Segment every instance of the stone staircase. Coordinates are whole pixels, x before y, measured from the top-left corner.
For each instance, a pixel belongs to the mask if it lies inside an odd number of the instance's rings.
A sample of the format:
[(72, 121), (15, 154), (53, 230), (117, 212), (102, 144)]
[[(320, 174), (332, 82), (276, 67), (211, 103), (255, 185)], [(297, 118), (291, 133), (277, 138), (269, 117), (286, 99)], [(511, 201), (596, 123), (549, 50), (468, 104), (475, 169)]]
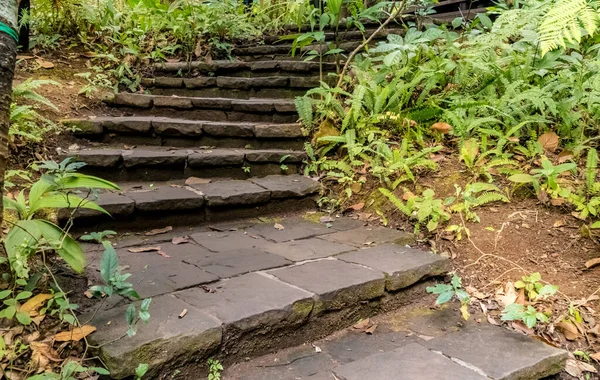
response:
[[(86, 231), (117, 230), (120, 235), (115, 244), (123, 268), (132, 274), (130, 281), (143, 298), (153, 297), (149, 325), (141, 325), (133, 338), (121, 338), (127, 328), (123, 314), (132, 300), (112, 296), (99, 310), (85, 310), (82, 321), (91, 316), (98, 331), (88, 337), (114, 378), (130, 377), (139, 363), (150, 364), (149, 379), (205, 379), (206, 360), (213, 356), (229, 364), (321, 338), (360, 320), (410, 303), (425, 294), (425, 287), (451, 269), (449, 261), (437, 255), (409, 247), (415, 243), (413, 234), (382, 227), (369, 227), (359, 221), (342, 217), (332, 218), (315, 213), (320, 183), (302, 175), (304, 139), (292, 98), (318, 83), (320, 69), (318, 63), (276, 58), (277, 54), (257, 52), (245, 47), (247, 61), (180, 62), (159, 64), (154, 67), (155, 76), (143, 80), (149, 94), (119, 93), (107, 102), (109, 108), (100, 116), (79, 120), (64, 120), (65, 124), (76, 129), (78, 149), (64, 153), (88, 163), (81, 171), (117, 182), (122, 190), (100, 193), (96, 201), (112, 215), (82, 209), (75, 214), (75, 227)], [(88, 283), (99, 283), (99, 246), (86, 243)], [(165, 233), (145, 234), (140, 232), (168, 226), (173, 229)], [(335, 64), (325, 63), (324, 72), (335, 70)], [(282, 46), (267, 44), (258, 48), (269, 48)], [(538, 374), (549, 373), (545, 367)]]

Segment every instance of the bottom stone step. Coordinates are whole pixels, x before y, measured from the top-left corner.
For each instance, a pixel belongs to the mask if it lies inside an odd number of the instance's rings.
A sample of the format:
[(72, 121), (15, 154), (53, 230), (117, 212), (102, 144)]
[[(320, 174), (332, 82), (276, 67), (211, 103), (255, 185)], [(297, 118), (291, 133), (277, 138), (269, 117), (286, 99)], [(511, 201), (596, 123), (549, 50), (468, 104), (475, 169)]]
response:
[[(150, 367), (149, 379), (158, 379), (177, 371), (193, 371), (194, 366), (202, 367), (208, 358), (214, 355), (230, 363), (321, 338), (369, 316), (393, 309), (425, 294), (423, 279), (444, 274), (450, 269), (449, 260), (432, 253), (413, 249), (403, 245), (414, 241), (414, 235), (382, 227), (367, 227), (354, 220), (340, 218), (325, 226), (300, 217), (273, 220), (268, 223), (244, 224), (237, 228), (231, 223), (221, 231), (207, 230), (189, 235), (187, 244), (172, 244), (171, 235), (151, 237), (132, 246), (125, 242), (115, 243), (123, 267), (133, 275), (128, 279), (144, 298), (153, 296), (150, 323), (141, 325), (135, 337), (116, 340), (127, 328), (123, 315), (130, 301), (123, 299), (107, 303), (111, 306), (98, 311), (91, 323), (100, 328), (88, 338), (93, 344), (101, 347), (98, 353), (116, 379), (132, 375), (138, 363), (147, 363)], [(374, 238), (369, 249), (362, 244), (345, 244), (335, 240), (339, 233), (356, 234), (367, 229)], [(91, 263), (87, 268), (88, 281), (95, 283), (99, 280), (100, 257), (97, 247), (91, 245), (88, 250)], [(145, 247), (151, 244), (160, 251), (141, 252), (134, 248)], [(294, 255), (289, 255), (290, 244), (297, 246)], [(196, 376), (182, 378), (203, 378), (196, 371)]]
[[(188, 185), (181, 181), (151, 184), (130, 184), (123, 188), (121, 192), (102, 193), (97, 197), (89, 197), (108, 212), (110, 216), (94, 210), (80, 209), (75, 213), (74, 218), (78, 227), (86, 227), (92, 225), (96, 228), (111, 228), (116, 224), (147, 228), (151, 226), (178, 225), (265, 215), (280, 211), (303, 210), (315, 207), (315, 198), (320, 189), (320, 184), (310, 178), (299, 175), (272, 175), (267, 177), (244, 180), (226, 180), (196, 179)], [(66, 209), (59, 213), (59, 219), (64, 221), (71, 215)]]

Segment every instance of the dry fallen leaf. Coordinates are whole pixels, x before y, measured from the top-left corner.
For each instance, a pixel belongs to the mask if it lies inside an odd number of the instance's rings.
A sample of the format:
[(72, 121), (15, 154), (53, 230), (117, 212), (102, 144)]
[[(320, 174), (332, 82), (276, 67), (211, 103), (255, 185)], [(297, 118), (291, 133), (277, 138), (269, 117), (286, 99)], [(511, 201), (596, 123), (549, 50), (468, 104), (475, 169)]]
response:
[(355, 204), (348, 207), (348, 209), (354, 210), (355, 211), (359, 211), (363, 209), (365, 205), (364, 201), (359, 203)]
[(559, 143), (559, 138), (557, 134), (553, 132), (547, 132), (543, 134), (538, 138), (538, 141), (541, 145), (545, 151), (553, 153), (558, 147)]
[(564, 220), (556, 220), (553, 225), (554, 228), (558, 228), (564, 226), (566, 225), (564, 224), (566, 224)]
[(585, 267), (588, 269), (600, 264), (600, 258), (595, 258), (590, 260), (589, 260), (585, 263)]
[(525, 293), (525, 289), (523, 288), (521, 288), (518, 293), (517, 296), (517, 300), (516, 298), (515, 303), (522, 304), (520, 305), (525, 305), (526, 303)]
[(152, 236), (169, 232), (173, 230), (174, 229), (170, 226), (167, 226), (167, 227), (159, 229), (154, 229), (145, 233), (145, 236)]
[(177, 236), (172, 239), (172, 244), (176, 245), (189, 243), (189, 237), (187, 236)]
[(495, 325), (499, 325), (501, 324), (492, 317), (493, 316), (487, 315), (487, 319), (490, 324)]
[(159, 251), (161, 250), (161, 246), (147, 246), (143, 247), (139, 247), (129, 248), (128, 251), (134, 253), (148, 252), (155, 251)]
[(572, 152), (567, 150), (563, 150), (558, 156), (558, 163), (563, 163), (573, 158), (573, 154)]
[(595, 353), (591, 355), (590, 354), (590, 358), (594, 359), (595, 361), (600, 362), (600, 352), (597, 352)]
[(512, 322), (511, 325), (515, 330), (531, 336), (535, 335), (534, 334), (534, 330), (532, 328), (528, 328), (524, 323), (519, 321), (514, 321), (516, 322)]
[(38, 59), (37, 62), (40, 66), (41, 67), (45, 69), (50, 69), (55, 67), (55, 65), (51, 62), (40, 59)]
[(436, 122), (438, 123), (434, 123), (431, 127), (432, 130), (439, 132), (443, 134), (447, 134), (452, 130), (452, 126), (450, 124), (443, 122)]
[(20, 311), (24, 312), (28, 312), (32, 316), (37, 315), (37, 310), (42, 307), (45, 302), (55, 296), (51, 294), (39, 294), (29, 299), (26, 303), (21, 306)]
[(59, 342), (74, 341), (79, 341), (93, 332), (96, 331), (96, 327), (89, 325), (85, 325), (83, 326), (74, 328), (72, 331), (67, 331), (59, 333), (54, 336), (54, 340)]
[(196, 177), (189, 177), (185, 182), (186, 185), (205, 184), (210, 183), (211, 181), (211, 179), (200, 178)]
[(282, 225), (278, 223), (275, 223), (274, 226), (274, 228), (280, 231), (285, 229), (286, 228)]
[(517, 298), (517, 294), (516, 291), (512, 282), (508, 282), (505, 286), (504, 293), (504, 295), (498, 295), (496, 296), (496, 300), (505, 308), (509, 305), (514, 304)]
[(157, 250), (159, 251), (157, 253), (161, 256), (166, 258), (170, 258), (172, 257), (165, 252), (161, 250)]
[(365, 333), (371, 335), (373, 334), (378, 326), (378, 324), (374, 323), (376, 324), (374, 324), (365, 330)]
[(358, 330), (362, 330), (367, 328), (368, 327), (370, 323), (370, 319), (367, 318), (367, 319), (360, 320), (360, 321), (353, 325), (353, 328)]
[(576, 326), (571, 323), (567, 322), (560, 322), (555, 325), (557, 329), (559, 329), (564, 335), (567, 340), (576, 340), (579, 336), (579, 332)]

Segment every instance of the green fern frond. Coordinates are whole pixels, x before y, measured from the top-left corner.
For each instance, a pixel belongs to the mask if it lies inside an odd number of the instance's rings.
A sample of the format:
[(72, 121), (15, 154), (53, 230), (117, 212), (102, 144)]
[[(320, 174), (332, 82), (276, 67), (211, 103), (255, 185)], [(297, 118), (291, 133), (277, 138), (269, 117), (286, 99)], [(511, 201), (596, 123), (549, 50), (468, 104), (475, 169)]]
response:
[(500, 201), (505, 202), (509, 202), (508, 198), (504, 195), (500, 193), (494, 192), (484, 192), (484, 193), (476, 197), (473, 206), (481, 206), (490, 203)]
[(390, 191), (384, 188), (379, 188), (379, 190), (385, 197), (389, 199), (392, 204), (399, 210), (405, 214), (406, 216), (410, 216), (412, 212), (410, 208)]
[(585, 173), (586, 179), (586, 187), (589, 193), (594, 189), (597, 174), (598, 164), (598, 154), (596, 149), (591, 148), (588, 152), (586, 164), (586, 169)]
[(559, 0), (550, 9), (546, 15), (542, 20), (538, 30), (542, 56), (550, 51), (561, 47), (566, 48), (565, 42), (580, 42), (582, 35), (581, 31), (582, 27), (590, 36), (596, 32), (600, 20), (597, 11), (589, 5), (588, 1), (584, 0)]
[(294, 101), (298, 114), (303, 125), (307, 128), (311, 128), (313, 123), (313, 106), (312, 99), (308, 97), (296, 97)]

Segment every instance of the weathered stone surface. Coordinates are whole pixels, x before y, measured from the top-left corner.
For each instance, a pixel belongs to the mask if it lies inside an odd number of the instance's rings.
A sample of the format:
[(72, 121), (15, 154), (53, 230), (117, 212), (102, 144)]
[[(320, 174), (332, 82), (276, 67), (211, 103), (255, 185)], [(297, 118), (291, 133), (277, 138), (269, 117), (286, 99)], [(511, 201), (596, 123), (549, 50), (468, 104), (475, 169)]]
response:
[(332, 241), (355, 245), (355, 246), (364, 247), (366, 243), (373, 244), (379, 244), (392, 243), (401, 245), (412, 244), (415, 240), (415, 236), (412, 234), (388, 228), (375, 226), (376, 227), (362, 227), (350, 230), (342, 231), (327, 236), (326, 239)]
[(200, 309), (210, 315), (214, 316), (226, 324), (235, 326), (239, 330), (245, 331), (264, 326), (276, 326), (283, 322), (292, 323), (306, 320), (312, 309), (312, 294), (308, 292), (295, 288), (280, 281), (268, 278), (258, 273), (251, 273), (217, 283), (210, 288), (216, 289), (214, 293), (208, 293), (202, 290), (190, 289), (175, 293), (178, 298)]
[(111, 103), (117, 105), (142, 108), (147, 108), (152, 107), (153, 97), (148, 95), (127, 93), (117, 93), (110, 102)]
[(334, 374), (344, 380), (363, 380), (367, 379), (388, 380), (428, 380), (432, 379), (441, 380), (483, 380), (488, 378), (462, 366), (439, 354), (431, 352), (419, 344), (413, 343), (393, 351), (369, 356), (363, 359), (346, 364), (334, 369)]
[[(98, 195), (98, 199), (88, 198), (106, 210), (112, 217), (125, 217), (133, 214), (135, 206), (135, 202), (130, 198), (120, 194), (114, 193), (103, 193)], [(103, 213), (93, 210), (85, 209), (78, 210), (77, 216), (83, 216), (102, 215)]]
[(291, 264), (291, 262), (277, 255), (267, 253), (255, 248), (245, 248), (241, 249), (231, 250), (211, 254), (204, 257), (197, 256), (193, 259), (190, 259), (189, 262), (201, 268), (205, 271), (216, 275), (222, 278), (227, 278), (255, 271), (281, 267)]
[(256, 137), (261, 138), (299, 138), (303, 137), (302, 128), (300, 124), (259, 124), (254, 127)]
[(243, 205), (253, 205), (267, 202), (270, 198), (270, 192), (262, 187), (256, 185), (249, 181), (236, 180), (220, 182), (194, 185), (192, 187), (200, 191), (204, 194), (208, 207), (230, 206)]
[(95, 135), (102, 134), (104, 131), (101, 121), (94, 119), (87, 120), (85, 119), (67, 119), (60, 122), (66, 127), (70, 129), (76, 129), (75, 133), (79, 135)]
[(110, 132), (127, 133), (147, 133), (150, 131), (152, 118), (148, 117), (117, 117), (113, 118), (101, 118), (103, 128)]
[(283, 100), (275, 100), (273, 104), (275, 109), (278, 112), (293, 113), (297, 112), (295, 104), (293, 101)]
[(155, 190), (142, 192), (130, 192), (126, 195), (136, 201), (136, 210), (147, 211), (160, 211), (201, 209), (204, 203), (204, 198), (200, 195), (188, 190), (181, 188), (160, 187)]
[(262, 88), (260, 87), (268, 88), (285, 87), (289, 86), (289, 78), (284, 76), (271, 76), (269, 77), (257, 77), (251, 78), (251, 83), (252, 87), (257, 88)]
[(171, 77), (158, 77), (154, 79), (154, 85), (158, 87), (172, 88), (176, 88), (183, 87), (183, 78)]
[(115, 149), (91, 149), (89, 150), (82, 150), (75, 153), (71, 153), (70, 155), (76, 157), (80, 161), (85, 163), (90, 166), (99, 167), (113, 167), (120, 163), (122, 156), (122, 151)]
[(305, 88), (312, 88), (319, 87), (320, 85), (320, 79), (317, 77), (291, 77), (290, 80), (290, 87)]
[[(102, 346), (99, 354), (111, 373), (111, 377), (120, 379), (134, 374), (137, 366), (141, 363), (147, 363), (151, 369), (150, 374), (154, 373), (160, 366), (176, 363), (181, 364), (199, 358), (203, 359), (220, 345), (222, 333), (219, 321), (184, 302), (169, 295), (154, 298), (150, 307), (151, 317), (148, 324), (141, 323), (135, 336), (124, 339), (120, 339), (112, 343)], [(126, 306), (114, 309), (99, 312), (95, 317), (93, 323), (97, 326), (105, 326), (110, 323), (110, 328), (101, 328), (88, 338), (94, 345), (101, 345), (119, 338), (128, 327), (124, 317)], [(189, 310), (183, 322), (178, 318), (178, 314), (185, 309)]]
[(444, 335), (424, 344), (431, 349), (442, 352), (445, 356), (463, 361), (481, 370), (491, 378), (498, 380), (540, 379), (563, 371), (568, 355), (566, 351), (552, 347), (526, 336), (509, 331), (501, 327), (483, 324), (476, 326), (470, 326), (456, 333)]
[(270, 191), (271, 193), (271, 198), (278, 199), (296, 197), (304, 197), (316, 193), (321, 189), (321, 185), (317, 182), (311, 179), (301, 175), (290, 175), (286, 176), (276, 175), (272, 175), (260, 178), (252, 178), (251, 181), (256, 184)]
[(294, 241), (290, 241), (281, 243), (269, 243), (260, 247), (267, 252), (277, 254), (293, 261), (301, 261), (327, 257), (337, 255), (341, 253), (352, 251), (356, 249), (355, 247), (339, 243), (335, 243), (316, 238), (311, 238)]
[(192, 102), (192, 98), (184, 97), (170, 96), (166, 96), (154, 95), (153, 103), (155, 107), (166, 107), (182, 109), (189, 109), (193, 107)]
[(195, 89), (208, 87), (212, 87), (217, 85), (217, 78), (215, 77), (199, 77), (195, 78), (188, 78), (184, 79), (184, 84), (186, 88), (191, 89)]
[(246, 159), (251, 162), (273, 162), (280, 163), (284, 157), (286, 157), (283, 161), (283, 163), (299, 163), (306, 159), (306, 153), (301, 151), (273, 150), (246, 150)]
[(203, 131), (202, 129), (203, 125), (203, 121), (180, 119), (158, 118), (154, 118), (151, 123), (154, 131), (159, 135), (168, 136), (183, 136), (198, 137), (202, 135)]
[(270, 243), (262, 238), (248, 234), (241, 230), (235, 231), (220, 232), (214, 231), (197, 233), (190, 236), (197, 243), (211, 251), (218, 252), (233, 250), (237, 250), (249, 248), (260, 248)]
[(272, 223), (259, 224), (248, 228), (247, 230), (248, 234), (261, 236), (269, 240), (276, 242), (283, 242), (307, 238), (335, 232), (323, 225), (302, 220), (298, 218), (291, 218), (289, 219), (277, 222), (285, 228), (282, 230), (276, 229)]
[(263, 113), (272, 112), (274, 109), (273, 100), (267, 99), (253, 99), (249, 100), (232, 100), (232, 107), (234, 111), (249, 112), (259, 112)]
[(183, 169), (188, 154), (186, 150), (152, 150), (132, 149), (134, 150), (123, 151), (123, 160), (125, 167), (150, 166), (172, 166), (179, 165)]
[(218, 122), (205, 122), (203, 128), (205, 133), (215, 136), (223, 136), (241, 138), (254, 136), (254, 125), (250, 123)]
[(250, 65), (250, 69), (253, 71), (260, 71), (273, 70), (277, 68), (278, 66), (278, 62), (276, 61), (258, 61), (256, 62), (251, 62)]
[(232, 105), (232, 100), (228, 98), (210, 98), (197, 97), (191, 98), (194, 107), (198, 108), (213, 109), (226, 110), (231, 109)]
[(219, 279), (216, 275), (207, 272), (202, 269), (181, 260), (204, 255), (210, 253), (201, 247), (191, 244), (179, 247), (169, 243), (156, 243), (151, 245), (161, 247), (161, 251), (171, 257), (164, 257), (156, 251), (138, 253), (128, 252), (129, 248), (118, 250), (121, 265), (126, 267), (132, 276), (127, 280), (135, 284), (134, 288), (142, 298), (153, 297), (162, 294), (170, 293), (174, 291), (213, 282)]
[(224, 166), (241, 165), (244, 161), (244, 152), (240, 150), (235, 150), (216, 149), (212, 150), (199, 151), (188, 156), (188, 165), (191, 167), (220, 166)]
[(380, 297), (384, 294), (385, 286), (385, 277), (382, 272), (363, 267), (358, 265), (350, 264), (335, 259), (333, 260), (320, 260), (286, 268), (273, 270), (268, 272), (283, 281), (316, 294), (321, 308), (327, 310), (336, 310), (356, 304), (362, 301), (366, 301)]
[(414, 249), (403, 246), (393, 244), (391, 245), (383, 245), (355, 251), (340, 255), (338, 258), (345, 261), (364, 265), (383, 272), (387, 274), (386, 288), (390, 291), (394, 291), (410, 286), (425, 277), (436, 276), (444, 274), (451, 270), (451, 264), (449, 260), (433, 253)]

